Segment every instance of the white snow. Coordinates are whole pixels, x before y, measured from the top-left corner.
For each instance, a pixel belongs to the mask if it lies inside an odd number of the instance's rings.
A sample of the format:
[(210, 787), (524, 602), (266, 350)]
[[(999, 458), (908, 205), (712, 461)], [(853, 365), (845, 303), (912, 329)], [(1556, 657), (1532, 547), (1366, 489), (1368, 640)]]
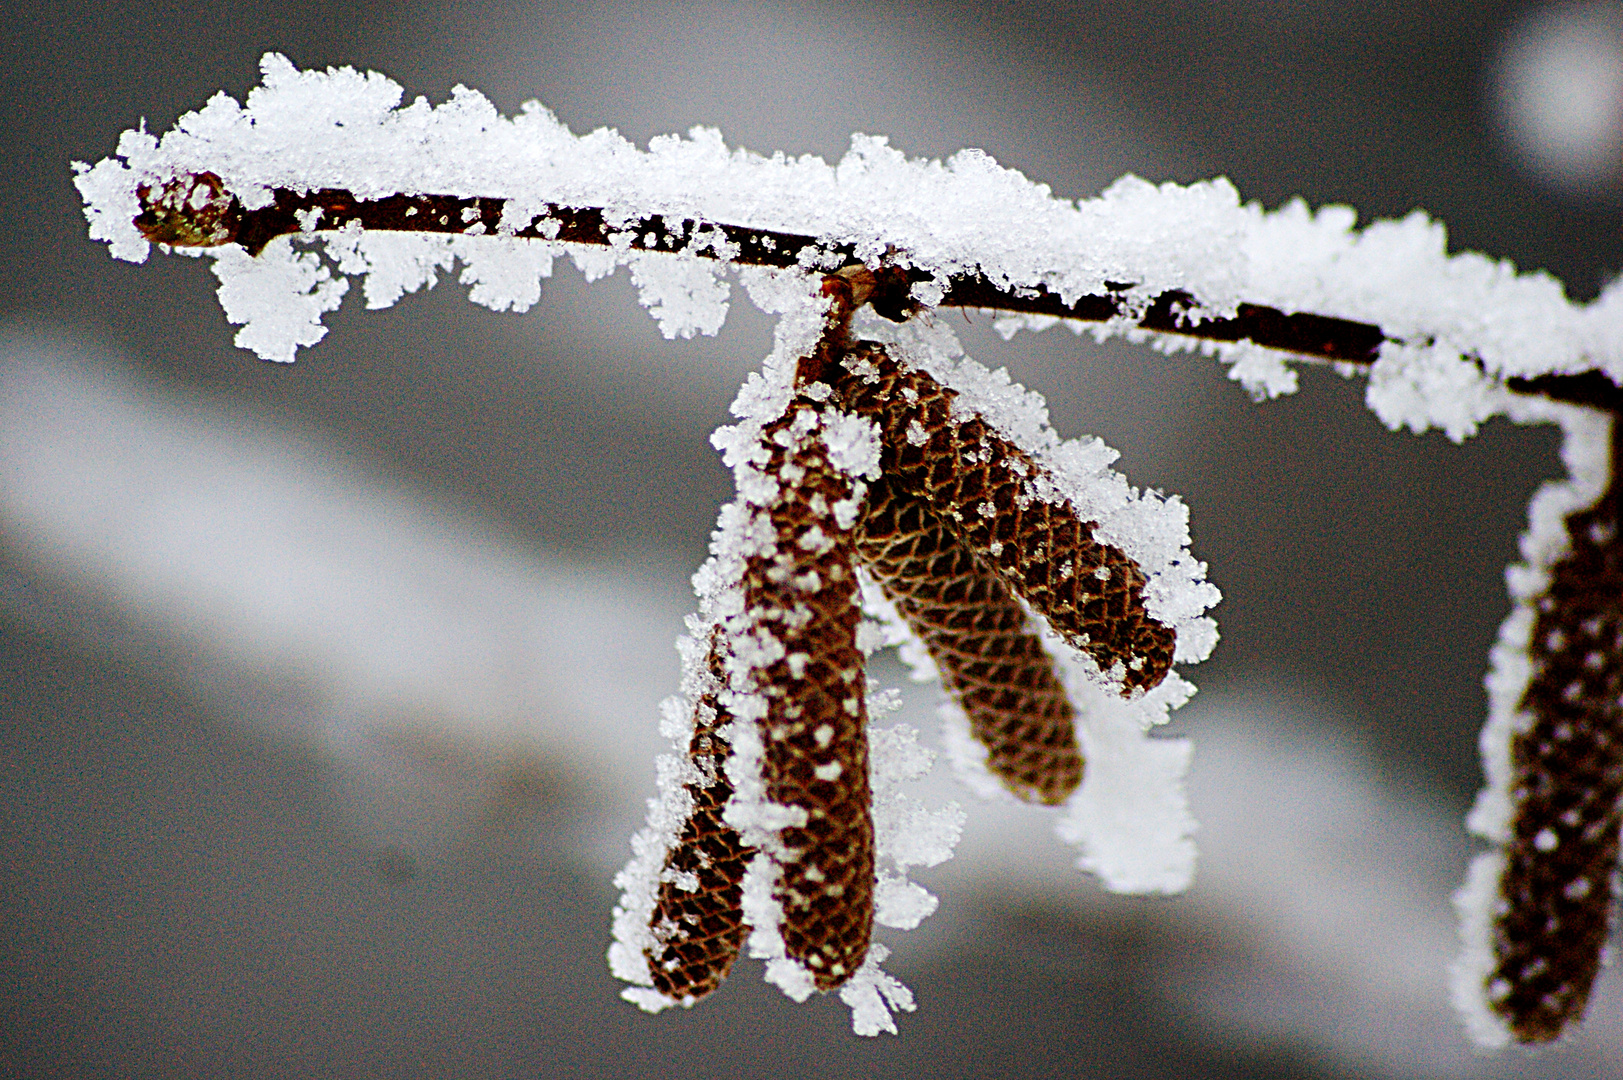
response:
[[(1046, 287), (1068, 301), (1128, 281), (1131, 311), (1169, 289), (1193, 295), (1192, 321), (1232, 314), (1241, 301), (1375, 324), (1389, 337), (1371, 384), (1370, 405), (1392, 426), (1438, 427), (1458, 439), (1507, 406), (1496, 387), (1505, 376), (1580, 370), (1594, 363), (1623, 376), (1623, 351), (1614, 335), (1595, 334), (1595, 312), (1567, 301), (1558, 281), (1476, 254), (1448, 255), (1444, 228), (1421, 213), (1356, 229), (1353, 210), (1291, 202), (1272, 212), (1246, 202), (1226, 179), (1158, 186), (1129, 175), (1092, 199), (1072, 203), (972, 149), (943, 160), (909, 160), (880, 137), (856, 135), (846, 156), (832, 165), (816, 157), (765, 156), (729, 147), (714, 128), (654, 138), (643, 151), (607, 128), (576, 136), (536, 102), (505, 118), (478, 92), (460, 86), (438, 107), (421, 98), (403, 106), (401, 87), (380, 74), (345, 68), (303, 72), (274, 52), (262, 58), (262, 82), (242, 104), (221, 92), (160, 138), (140, 128), (123, 133), (114, 158), (76, 167), (92, 238), (108, 241), (115, 257), (141, 261), (150, 247), (133, 226), (137, 186), (210, 170), (250, 208), (267, 203), (272, 189), (344, 188), (361, 198), (410, 193), (510, 199), (497, 234), (528, 224), (545, 203), (602, 207), (611, 225), (652, 215), (795, 232), (853, 246), (864, 261), (884, 255), (927, 272), (913, 296), (927, 305), (939, 300), (949, 275), (977, 271), (1007, 289)], [(699, 255), (730, 256), (726, 243), (701, 230), (676, 255), (635, 253), (624, 231), (609, 248), (569, 251), (592, 277), (626, 264), (667, 337), (717, 332), (727, 312), (725, 267)], [(267, 358), (284, 359), (319, 338), (317, 320), (341, 295), (287, 269), (262, 276), (232, 275), (231, 318), (247, 323), (238, 342)], [(497, 236), (460, 237), (444, 251), (467, 263), (475, 301), (500, 309), (531, 306), (556, 245)], [(384, 304), (423, 273), (406, 265), (421, 257), (381, 246), (363, 265), (345, 257), (354, 244), (320, 232), (295, 243), (325, 245), (328, 265), (368, 278), (368, 303)], [(1243, 342), (1213, 347), (1238, 381), (1259, 398), (1292, 392), (1295, 380), (1279, 359)], [(1126, 316), (1091, 328), (1098, 335), (1144, 336)], [(1050, 321), (1016, 316), (998, 323), (1006, 331)]]
[(1184, 703), (1194, 690), (1174, 673), (1154, 691), (1135, 701), (1126, 701), (1088, 679), (1066, 679), (1078, 712), (1078, 732), (1086, 764), (1082, 785), (1067, 802), (1055, 829), (1061, 838), (1082, 850), (1078, 866), (1098, 876), (1103, 886), (1112, 892), (1172, 894), (1184, 891), (1193, 879), (1196, 861), (1195, 822), (1183, 784), (1193, 754), (1189, 739), (1154, 737), (1145, 730), (1149, 723), (1165, 721), (1167, 709)]
[[(696, 578), (702, 613), (694, 635), (740, 616), (740, 560), (771, 542), (750, 510), (770, 498), (780, 480), (759, 473), (759, 430), (787, 407), (790, 373), (822, 328), (816, 274), (830, 259), (804, 256), (805, 273), (729, 267), (727, 244), (701, 229), (675, 254), (633, 252), (627, 230), (602, 249), (510, 237), (547, 204), (600, 207), (616, 228), (651, 215), (802, 233), (923, 271), (913, 299), (937, 303), (952, 275), (975, 272), (1009, 290), (1044, 287), (1068, 301), (1128, 281), (1126, 314), (1089, 331), (1155, 341), (1168, 352), (1194, 344), (1191, 338), (1137, 330), (1136, 317), (1155, 296), (1178, 289), (1194, 297), (1191, 322), (1232, 315), (1242, 302), (1375, 324), (1386, 336), (1369, 376), (1367, 404), (1387, 425), (1466, 439), (1491, 417), (1563, 425), (1570, 482), (1545, 487), (1533, 501), (1523, 560), (1507, 574), (1515, 606), (1493, 651), (1490, 720), (1481, 738), (1488, 783), (1468, 821), (1474, 833), (1500, 843), (1510, 817), (1508, 748), (1526, 681), (1530, 604), (1565, 545), (1562, 516), (1593, 501), (1605, 482), (1608, 425), (1590, 412), (1509, 394), (1506, 378), (1596, 369), (1623, 383), (1623, 284), (1613, 283), (1592, 306), (1572, 304), (1558, 281), (1476, 253), (1448, 254), (1445, 227), (1420, 212), (1358, 228), (1353, 209), (1291, 201), (1273, 212), (1244, 201), (1227, 180), (1156, 185), (1129, 175), (1094, 198), (1072, 203), (972, 149), (940, 161), (909, 160), (879, 137), (856, 135), (840, 162), (731, 149), (713, 128), (657, 138), (642, 150), (606, 128), (577, 137), (534, 101), (510, 119), (465, 86), (436, 107), (422, 98), (402, 106), (402, 88), (384, 76), (346, 68), (302, 72), (277, 53), (264, 56), (261, 84), (241, 103), (221, 93), (159, 138), (142, 128), (122, 133), (114, 158), (75, 166), (91, 234), (119, 258), (141, 262), (151, 247), (134, 226), (138, 187), (208, 170), (250, 209), (270, 203), (272, 189), (345, 188), (361, 199), (411, 193), (510, 199), (495, 235), (435, 237), (324, 231), (312, 215), (253, 259), (235, 244), (207, 250), (239, 346), (283, 363), (326, 333), (321, 321), (359, 277), (368, 307), (385, 307), (456, 269), (474, 301), (500, 311), (531, 308), (556, 256), (566, 252), (591, 280), (624, 266), (666, 337), (717, 333), (728, 312), (731, 273), (760, 308), (781, 315), (773, 355), (734, 402), (740, 422), (715, 437), (739, 481), (739, 501), (723, 510), (713, 560)], [(1187, 512), (1180, 500), (1137, 490), (1109, 468), (1116, 454), (1097, 440), (1060, 441), (1049, 428), (1041, 399), (962, 356), (946, 326), (922, 319), (897, 327), (864, 313), (858, 325), (957, 390), (963, 407), (984, 417), (1052, 471), (1055, 491), (1146, 570), (1149, 612), (1178, 631), (1177, 660), (1200, 661), (1216, 643), (1216, 625), (1204, 614), (1219, 598), (1188, 549)], [(1110, 889), (1165, 892), (1184, 887), (1193, 868), (1192, 820), (1181, 793), (1189, 746), (1146, 734), (1193, 691), (1181, 678), (1127, 703), (1098, 690), (1106, 676), (1085, 656), (1065, 654), (1089, 770), (1059, 827)], [(771, 941), (770, 834), (787, 820), (751, 787), (753, 702), (746, 693), (730, 704), (739, 717), (730, 772), (740, 793), (728, 815), (769, 851), (751, 870), (752, 951), (768, 956), (768, 977), (796, 995), (809, 984)], [(951, 814), (890, 800), (888, 854), (898, 873), (882, 879), (883, 913), (894, 925), (916, 924), (931, 902), (899, 872), (950, 850)], [(1458, 900), (1467, 941), (1455, 997), (1479, 1039), (1494, 1041), (1481, 973), (1493, 853), (1480, 859)], [(662, 794), (623, 881), (626, 913), (649, 901), (650, 871), (680, 807), (681, 759), (661, 766)], [(1241, 342), (1202, 344), (1257, 399), (1292, 393), (1297, 381), (1284, 355)], [(858, 489), (878, 458), (872, 427), (828, 410), (820, 436)], [(866, 965), (848, 995), (859, 1031), (890, 1028), (890, 1009), (911, 1007), (905, 989)], [(921, 678), (932, 670), (871, 589), (865, 589), (864, 645), (900, 644)], [(732, 642), (739, 665), (760, 664), (782, 646), (762, 634)], [(636, 982), (636, 934), (626, 931), (615, 970)], [(951, 755), (972, 774), (975, 754), (948, 725)], [(1052, 324), (1046, 317), (1000, 317), (1001, 333)], [(856, 511), (856, 495), (835, 512), (843, 527)]]
[(852, 1009), (853, 1030), (857, 1035), (873, 1036), (883, 1032), (895, 1034), (897, 1030), (892, 1014), (899, 1011), (914, 1011), (916, 1004), (911, 991), (896, 979), (882, 971), (879, 966), (890, 954), (885, 946), (876, 944), (871, 947), (863, 966), (839, 991), (841, 1000)]
[(1459, 920), (1461, 951), (1450, 970), (1451, 999), (1473, 1042), (1482, 1049), (1498, 1049), (1507, 1045), (1512, 1036), (1507, 1024), (1491, 1007), (1489, 977), (1497, 964), (1492, 946), (1494, 907), (1500, 896), (1499, 885), (1506, 863), (1504, 852), (1496, 850), (1477, 855), (1470, 864), (1466, 881), (1452, 898)]
[(258, 258), (250, 257), (235, 244), (217, 250), (213, 270), (220, 283), (219, 298), (229, 322), (245, 325), (234, 337), (235, 344), (269, 360), (292, 363), (297, 347), (316, 344), (327, 333), (320, 316), (338, 307), (350, 284), (346, 278), (336, 278), (315, 254), (295, 252), (289, 238), (280, 238), (268, 245)]

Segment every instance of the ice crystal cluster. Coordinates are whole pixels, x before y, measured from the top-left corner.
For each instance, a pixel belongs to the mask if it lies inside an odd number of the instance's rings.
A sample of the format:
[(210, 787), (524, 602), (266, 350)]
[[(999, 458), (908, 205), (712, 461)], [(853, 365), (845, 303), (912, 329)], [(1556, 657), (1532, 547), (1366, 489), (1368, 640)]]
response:
[(510, 119), (465, 87), (436, 107), (374, 72), (301, 70), (274, 53), (244, 104), (220, 94), (162, 136), (126, 131), (113, 158), (76, 167), (92, 236), (137, 262), (152, 246), (210, 257), (239, 346), (281, 362), (323, 337), (322, 320), (357, 278), (369, 307), (383, 307), (454, 272), (478, 304), (525, 311), (561, 255), (594, 279), (625, 266), (666, 337), (717, 332), (737, 283), (779, 322), (774, 352), (743, 388), (717, 444), (737, 477), (738, 497), (723, 510), (682, 650), (686, 674), (662, 721), (677, 751), (659, 764), (659, 793), (621, 882), (610, 964), (645, 1008), (691, 1003), (717, 987), (743, 951), (766, 960), (766, 976), (795, 998), (837, 988), (864, 1034), (890, 1029), (913, 997), (883, 970), (873, 927), (914, 927), (937, 903), (906, 872), (950, 856), (961, 811), (917, 805), (900, 786), (930, 766), (918, 733), (879, 722), (893, 700), (863, 675), (864, 655), (889, 645), (945, 688), (945, 749), (971, 787), (1057, 807), (1057, 828), (1110, 889), (1177, 892), (1193, 872), (1192, 825), (1179, 787), (1190, 747), (1149, 732), (1193, 692), (1172, 665), (1199, 661), (1217, 641), (1204, 567), (1190, 555), (1183, 504), (1129, 487), (1098, 440), (1060, 441), (1036, 397), (966, 358), (930, 309), (945, 303), (994, 309), (1006, 333), (1055, 323), (1214, 354), (1258, 400), (1295, 391), (1294, 361), (1328, 362), (1368, 378), (1367, 404), (1390, 426), (1467, 438), (1489, 417), (1561, 425), (1569, 479), (1539, 491), (1509, 584), (1513, 607), (1493, 651), (1482, 748), (1487, 784), (1467, 824), (1489, 843), (1457, 897), (1463, 935), (1454, 1000), (1483, 1044), (1554, 1039), (1581, 1015), (1611, 926), (1623, 781), (1623, 554), (1614, 461), (1623, 379), (1623, 287), (1576, 306), (1553, 279), (1473, 254), (1448, 255), (1443, 227), (1418, 213), (1360, 228), (1347, 207), (1261, 209), (1220, 179), (1181, 187), (1125, 177), (1096, 198), (1072, 203), (971, 149), (943, 161), (907, 160), (880, 138), (857, 135), (839, 163), (733, 150), (710, 128), (634, 146), (608, 129), (577, 136), (534, 102)]

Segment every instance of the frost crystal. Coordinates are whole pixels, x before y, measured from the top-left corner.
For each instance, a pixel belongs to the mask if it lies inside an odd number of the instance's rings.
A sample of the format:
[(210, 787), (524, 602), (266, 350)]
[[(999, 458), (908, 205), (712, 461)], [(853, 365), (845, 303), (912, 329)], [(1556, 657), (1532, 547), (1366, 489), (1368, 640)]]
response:
[(908, 160), (882, 138), (857, 135), (839, 163), (734, 150), (707, 127), (634, 146), (609, 129), (576, 136), (536, 102), (509, 119), (464, 86), (436, 107), (375, 72), (300, 70), (273, 53), (244, 103), (220, 93), (163, 135), (125, 131), (112, 158), (75, 167), (91, 235), (121, 259), (144, 261), (152, 243), (210, 257), (239, 346), (284, 363), (325, 335), (321, 321), (358, 278), (368, 307), (385, 307), (457, 270), (473, 301), (498, 310), (527, 311), (562, 253), (591, 281), (624, 267), (666, 338), (716, 333), (728, 313), (732, 273), (755, 305), (779, 317), (773, 354), (737, 395), (734, 425), (715, 434), (739, 496), (722, 510), (683, 652), (686, 680), (662, 723), (679, 751), (658, 764), (659, 791), (620, 884), (610, 965), (642, 1008), (689, 1005), (721, 983), (744, 944), (792, 998), (838, 988), (862, 1034), (888, 1030), (913, 997), (882, 970), (871, 926), (914, 927), (937, 903), (905, 870), (948, 858), (962, 819), (956, 808), (925, 810), (895, 786), (928, 765), (911, 732), (869, 725), (890, 699), (867, 689), (861, 661), (874, 648), (896, 646), (918, 680), (943, 683), (947, 754), (976, 791), (1062, 806), (1058, 831), (1112, 890), (1177, 891), (1193, 873), (1193, 825), (1181, 789), (1190, 747), (1149, 733), (1194, 691), (1171, 668), (1211, 653), (1217, 593), (1192, 555), (1182, 501), (1130, 487), (1099, 440), (1060, 440), (1038, 397), (963, 356), (933, 306), (993, 307), (1003, 336), (1055, 324), (1214, 355), (1258, 401), (1297, 391), (1292, 361), (1305, 358), (1368, 374), (1367, 405), (1389, 426), (1465, 439), (1492, 417), (1563, 426), (1569, 480), (1537, 494), (1488, 681), (1492, 710), (1481, 741), (1487, 782), (1468, 825), (1491, 844), (1458, 896), (1463, 943), (1454, 996), (1479, 1042), (1555, 1039), (1582, 1011), (1602, 953), (1616, 891), (1623, 767), (1623, 500), (1614, 462), (1623, 407), (1623, 282), (1586, 307), (1569, 303), (1558, 282), (1473, 253), (1449, 255), (1444, 228), (1421, 213), (1358, 228), (1351, 208), (1245, 204), (1226, 180), (1156, 185), (1129, 175), (1094, 198), (1072, 203), (971, 149), (941, 161)]
[(348, 280), (334, 277), (314, 253), (295, 253), (289, 241), (276, 241), (254, 259), (236, 247), (221, 248), (212, 268), (220, 283), (219, 298), (229, 322), (245, 324), (235, 337), (235, 343), (271, 361), (292, 362), (298, 346), (315, 344), (327, 334), (320, 315), (338, 307), (348, 287)]

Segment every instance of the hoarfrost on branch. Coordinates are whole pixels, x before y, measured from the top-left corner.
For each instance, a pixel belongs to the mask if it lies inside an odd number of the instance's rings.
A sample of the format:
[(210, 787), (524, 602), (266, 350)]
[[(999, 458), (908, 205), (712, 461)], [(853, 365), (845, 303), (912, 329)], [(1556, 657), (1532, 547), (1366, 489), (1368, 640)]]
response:
[[(1491, 712), (1482, 742), (1488, 784), (1467, 824), (1491, 843), (1458, 896), (1463, 940), (1454, 998), (1481, 1043), (1553, 1039), (1581, 1012), (1600, 956), (1616, 875), (1622, 763), (1605, 747), (1623, 743), (1623, 559), (1613, 458), (1623, 381), (1623, 287), (1613, 284), (1591, 305), (1569, 303), (1559, 282), (1474, 253), (1449, 255), (1443, 226), (1419, 213), (1358, 228), (1351, 208), (1247, 204), (1223, 178), (1184, 186), (1125, 177), (1095, 198), (1071, 203), (973, 149), (940, 161), (907, 160), (881, 137), (857, 135), (839, 163), (731, 149), (713, 128), (657, 138), (642, 150), (608, 129), (577, 136), (534, 101), (510, 119), (464, 86), (435, 107), (377, 73), (305, 71), (271, 53), (244, 104), (220, 93), (163, 135), (125, 131), (115, 157), (75, 167), (92, 235), (123, 260), (144, 261), (152, 244), (211, 259), (238, 346), (281, 363), (324, 336), (322, 321), (359, 278), (368, 308), (385, 307), (457, 270), (477, 304), (525, 312), (562, 255), (593, 280), (624, 266), (666, 338), (717, 333), (728, 314), (733, 275), (754, 304), (780, 317), (774, 352), (738, 393), (735, 424), (716, 437), (738, 480), (739, 499), (723, 511), (684, 652), (688, 676), (663, 725), (676, 746), (622, 885), (610, 963), (645, 1009), (694, 1003), (649, 966), (700, 932), (657, 914), (709, 889), (731, 914), (705, 932), (717, 952), (688, 974), (711, 990), (744, 942), (791, 997), (838, 985), (860, 1034), (896, 1029), (891, 1013), (914, 1008), (912, 994), (878, 967), (889, 950), (877, 943), (834, 983), (784, 936), (787, 878), (812, 806), (774, 801), (760, 771), (781, 736), (763, 673), (783, 667), (796, 680), (818, 657), (785, 649), (808, 618), (834, 617), (859, 654), (896, 645), (920, 678), (944, 682), (945, 749), (973, 790), (1028, 797), (989, 738), (969, 675), (921, 607), (929, 582), (898, 582), (867, 533), (881, 502), (957, 553), (967, 581), (1005, 608), (1011, 642), (1042, 634), (1031, 664), (1056, 664), (1086, 779), (1043, 801), (1064, 802), (1055, 828), (1110, 889), (1175, 893), (1193, 873), (1193, 825), (1180, 787), (1191, 747), (1147, 734), (1194, 691), (1175, 671), (1140, 680), (1143, 654), (1110, 652), (1095, 635), (1064, 630), (1047, 585), (1079, 573), (1068, 548), (1016, 566), (997, 530), (1015, 508), (925, 490), (901, 464), (911, 453), (944, 454), (1004, 485), (1019, 512), (1055, 506), (1053, 530), (1083, 528), (1101, 581), (1128, 572), (1142, 617), (1176, 638), (1166, 662), (1197, 663), (1216, 645), (1215, 592), (1189, 550), (1188, 511), (1179, 500), (1137, 490), (1109, 468), (1115, 453), (1097, 440), (1062, 441), (1050, 429), (1041, 399), (966, 358), (931, 309), (944, 303), (995, 309), (1004, 335), (1055, 324), (1215, 355), (1257, 400), (1296, 392), (1295, 362), (1318, 361), (1368, 376), (1367, 405), (1389, 426), (1465, 439), (1490, 417), (1562, 426), (1569, 480), (1540, 490), (1510, 583), (1514, 607), (1491, 657)], [(949, 858), (963, 814), (917, 805), (896, 786), (930, 765), (912, 730), (866, 727), (850, 761), (867, 762), (875, 863), (870, 921), (910, 929), (937, 904), (905, 871)], [(884, 435), (882, 416), (855, 413), (863, 384), (884, 378), (913, 395), (929, 387), (951, 410)], [(810, 597), (844, 589), (831, 608), (750, 608), (784, 579)], [(733, 878), (706, 883), (715, 860), (683, 832), (699, 820), (729, 847)], [(891, 693), (859, 686), (851, 708), (882, 715)], [(1539, 920), (1583, 927), (1581, 948), (1538, 931)], [(1599, 762), (1596, 782), (1575, 783), (1573, 769)], [(833, 761), (817, 766), (819, 782), (841, 775)]]

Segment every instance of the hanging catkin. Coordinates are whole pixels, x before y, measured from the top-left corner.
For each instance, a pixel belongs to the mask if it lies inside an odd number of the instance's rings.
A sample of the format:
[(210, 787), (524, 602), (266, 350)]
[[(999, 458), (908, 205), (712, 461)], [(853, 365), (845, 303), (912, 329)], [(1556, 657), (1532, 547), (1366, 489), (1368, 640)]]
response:
[(1062, 803), (1080, 784), (1084, 765), (1075, 738), (1072, 706), (1039, 639), (1027, 628), (1028, 616), (1000, 579), (954, 537), (922, 498), (905, 492), (893, 480), (884, 477), (870, 485), (866, 508), (857, 530), (857, 551), (864, 564), (923, 643), (969, 719), (972, 734), (988, 751), (986, 766), (1014, 793), (1030, 802)]
[(862, 492), (830, 462), (818, 405), (802, 400), (762, 432), (763, 476), (776, 483), (776, 493), (759, 511), (752, 535), (772, 538), (746, 559), (743, 575), (744, 611), (732, 636), (739, 690), (764, 697), (762, 775), (768, 801), (805, 812), (804, 824), (780, 829), (772, 854), (780, 867), (775, 893), (784, 910), (781, 931), (787, 955), (807, 968), (819, 990), (837, 987), (858, 971), (869, 949), (874, 911), (875, 864), (866, 721), (864, 658), (855, 641), (859, 618), (852, 532)]
[(731, 748), (717, 731), (733, 720), (718, 700), (719, 678), (722, 673), (721, 634), (712, 632), (706, 665), (709, 685), (695, 704), (688, 756), (700, 779), (683, 786), (693, 805), (661, 872), (657, 897), (649, 925), (655, 945), (646, 952), (654, 987), (673, 1002), (700, 998), (715, 990), (727, 975), (740, 950), (748, 928), (743, 923), (741, 886), (746, 864), (755, 853), (721, 817), (733, 790), (724, 770)]
[(1175, 631), (1149, 616), (1143, 600), (1144, 574), (1127, 554), (1094, 538), (1095, 523), (1082, 521), (1068, 503), (1041, 490), (1042, 467), (978, 416), (959, 417), (953, 412), (957, 394), (926, 373), (892, 359), (881, 344), (858, 342), (848, 350), (822, 357), (820, 376), (833, 384), (834, 399), (841, 407), (877, 422), (882, 435), (881, 471), (896, 487), (924, 500), (958, 542), (971, 551), (1072, 644), (1088, 653), (1108, 676), (1119, 681), (1124, 695), (1158, 685), (1172, 666)]
[(1520, 705), (1529, 722), (1511, 741), (1513, 817), (1493, 929), (1494, 969), (1487, 988), (1488, 1000), (1523, 1043), (1554, 1040), (1569, 1022), (1581, 1015), (1602, 961), (1617, 885), (1621, 796), (1623, 790), (1623, 540), (1619, 535), (1619, 499), (1615, 484), (1594, 506), (1566, 518), (1571, 551), (1550, 568), (1548, 588), (1538, 599), (1529, 650), (1533, 674)]

